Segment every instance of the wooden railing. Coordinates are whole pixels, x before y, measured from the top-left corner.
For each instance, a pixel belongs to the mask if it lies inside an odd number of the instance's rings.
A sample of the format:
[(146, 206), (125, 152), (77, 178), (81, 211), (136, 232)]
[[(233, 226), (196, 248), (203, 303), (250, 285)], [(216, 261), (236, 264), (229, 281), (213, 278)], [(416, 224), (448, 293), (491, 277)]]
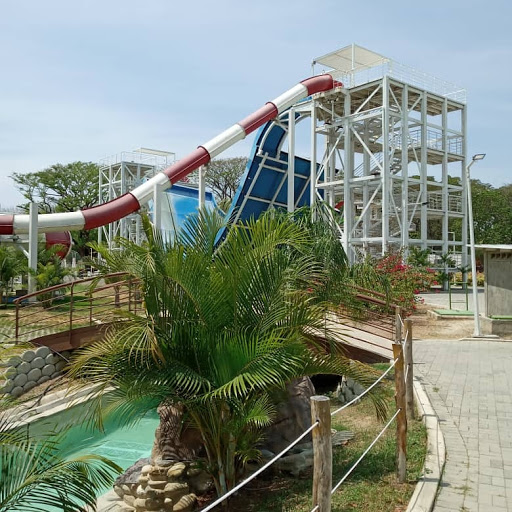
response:
[(339, 308), (338, 315), (343, 318), (349, 323), (355, 326), (360, 330), (383, 337), (392, 341), (398, 340), (401, 336), (400, 332), (401, 309), (396, 305), (388, 301), (385, 294), (353, 285), (354, 296)]
[(136, 314), (142, 311), (141, 296), (137, 282), (132, 279), (128, 279), (125, 273), (109, 274), (101, 278), (92, 277), (58, 285), (31, 293), (15, 299), (16, 314), (14, 338), (14, 343), (38, 340), (43, 338), (47, 341), (53, 335), (60, 334), (59, 339), (63, 339), (62, 333), (67, 333), (70, 344), (73, 340), (73, 333), (80, 332), (89, 332), (93, 327), (97, 330), (100, 326), (104, 326), (120, 319), (118, 313), (121, 308), (126, 309)]

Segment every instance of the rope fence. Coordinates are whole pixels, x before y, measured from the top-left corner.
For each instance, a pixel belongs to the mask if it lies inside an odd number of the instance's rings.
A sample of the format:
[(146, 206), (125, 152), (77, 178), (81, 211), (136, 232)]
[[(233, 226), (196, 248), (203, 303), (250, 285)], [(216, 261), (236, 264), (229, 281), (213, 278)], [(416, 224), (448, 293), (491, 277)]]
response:
[(331, 492), (333, 495), (341, 485), (353, 471), (363, 459), (366, 455), (377, 442), (401, 411), (399, 408), (392, 417), (383, 428), (380, 432), (374, 439), (363, 453), (351, 467), (334, 487)]
[[(397, 420), (397, 473), (399, 482), (405, 482), (407, 421), (406, 416), (406, 410), (410, 405), (407, 400), (406, 393), (406, 384), (408, 377), (412, 377), (412, 360), (408, 364), (406, 352), (407, 348), (412, 359), (412, 348), (409, 346), (412, 339), (412, 324), (411, 320), (405, 320), (404, 325), (405, 334), (403, 343), (393, 343), (393, 350), (394, 358), (387, 369), (367, 388), (358, 396), (334, 411), (330, 412), (330, 402), (327, 397), (319, 396), (311, 397), (312, 425), (284, 449), (247, 478), (232, 489), (204, 508), (199, 512), (209, 512), (223, 502), (261, 474), (282, 457), (309, 434), (313, 433), (314, 466), (313, 471), (313, 507), (311, 512), (331, 512), (331, 497), (341, 486), (383, 435), (393, 422)], [(394, 414), (357, 460), (352, 465), (333, 488), (332, 484), (332, 447), (331, 418), (358, 401), (372, 390), (390, 373), (395, 367), (395, 399), (397, 408)]]

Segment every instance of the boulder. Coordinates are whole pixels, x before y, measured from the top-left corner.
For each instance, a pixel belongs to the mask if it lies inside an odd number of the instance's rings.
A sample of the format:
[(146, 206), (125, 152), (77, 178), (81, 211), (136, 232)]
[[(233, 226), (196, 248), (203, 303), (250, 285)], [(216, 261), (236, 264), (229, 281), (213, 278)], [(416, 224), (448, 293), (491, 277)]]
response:
[(40, 369), (38, 368), (33, 368), (28, 372), (27, 377), (29, 381), (37, 382), (42, 375), (42, 373)]
[(130, 485), (131, 484), (139, 484), (139, 478), (141, 475), (141, 470), (150, 463), (150, 458), (140, 458), (136, 463), (131, 466), (121, 475), (115, 480), (114, 485), (121, 486), (124, 484)]
[[(309, 378), (305, 377), (291, 382), (286, 386), (286, 395), (283, 399), (277, 406), (277, 412), (273, 424), (265, 430), (265, 441), (263, 442), (264, 448), (274, 453), (278, 453), (303, 433), (311, 424), (310, 397), (314, 395), (315, 391), (313, 384)], [(310, 440), (311, 436), (307, 436), (304, 441)]]
[(13, 380), (15, 386), (17, 387), (21, 387), (25, 385), (27, 383), (28, 379), (27, 374), (23, 373), (16, 376)]
[(33, 361), (33, 360), (36, 356), (35, 351), (31, 350), (27, 350), (21, 355), (21, 359), (24, 361), (29, 362)]
[(31, 366), (30, 362), (22, 361), (16, 368), (16, 370), (17, 374), (28, 373), (29, 373), (32, 367)]
[(35, 350), (36, 357), (40, 357), (44, 359), (49, 355), (50, 355), (51, 352), (49, 348), (45, 346), (40, 346), (40, 347)]
[(45, 360), (41, 357), (35, 357), (31, 362), (32, 369), (33, 368), (37, 368), (41, 369), (42, 368), (45, 366)]

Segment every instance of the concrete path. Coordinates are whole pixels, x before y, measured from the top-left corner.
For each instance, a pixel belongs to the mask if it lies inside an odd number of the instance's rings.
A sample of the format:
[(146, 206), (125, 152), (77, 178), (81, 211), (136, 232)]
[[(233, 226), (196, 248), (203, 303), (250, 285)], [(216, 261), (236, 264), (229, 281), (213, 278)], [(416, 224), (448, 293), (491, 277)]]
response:
[(422, 381), (440, 420), (446, 443), (447, 460), (434, 512), (512, 512), (512, 343), (480, 340), (472, 341), (435, 341), (414, 341), (415, 375)]

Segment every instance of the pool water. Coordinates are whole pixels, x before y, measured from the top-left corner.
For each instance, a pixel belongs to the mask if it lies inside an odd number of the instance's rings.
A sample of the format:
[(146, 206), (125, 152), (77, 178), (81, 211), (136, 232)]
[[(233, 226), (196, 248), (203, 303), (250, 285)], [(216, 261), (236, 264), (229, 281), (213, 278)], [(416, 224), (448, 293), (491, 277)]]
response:
[[(103, 456), (113, 461), (125, 470), (141, 458), (150, 456), (155, 436), (155, 431), (159, 423), (159, 418), (156, 411), (152, 411), (135, 423), (130, 425), (121, 427), (115, 421), (107, 420), (102, 431), (90, 426), (86, 420), (87, 414), (87, 404), (83, 404), (67, 409), (49, 417), (32, 423), (28, 428), (32, 436), (46, 436), (59, 435), (59, 451), (66, 459), (88, 454), (95, 454)], [(49, 511), (56, 511), (61, 509), (52, 507), (45, 507)], [(112, 487), (106, 487), (98, 495), (104, 494)]]

